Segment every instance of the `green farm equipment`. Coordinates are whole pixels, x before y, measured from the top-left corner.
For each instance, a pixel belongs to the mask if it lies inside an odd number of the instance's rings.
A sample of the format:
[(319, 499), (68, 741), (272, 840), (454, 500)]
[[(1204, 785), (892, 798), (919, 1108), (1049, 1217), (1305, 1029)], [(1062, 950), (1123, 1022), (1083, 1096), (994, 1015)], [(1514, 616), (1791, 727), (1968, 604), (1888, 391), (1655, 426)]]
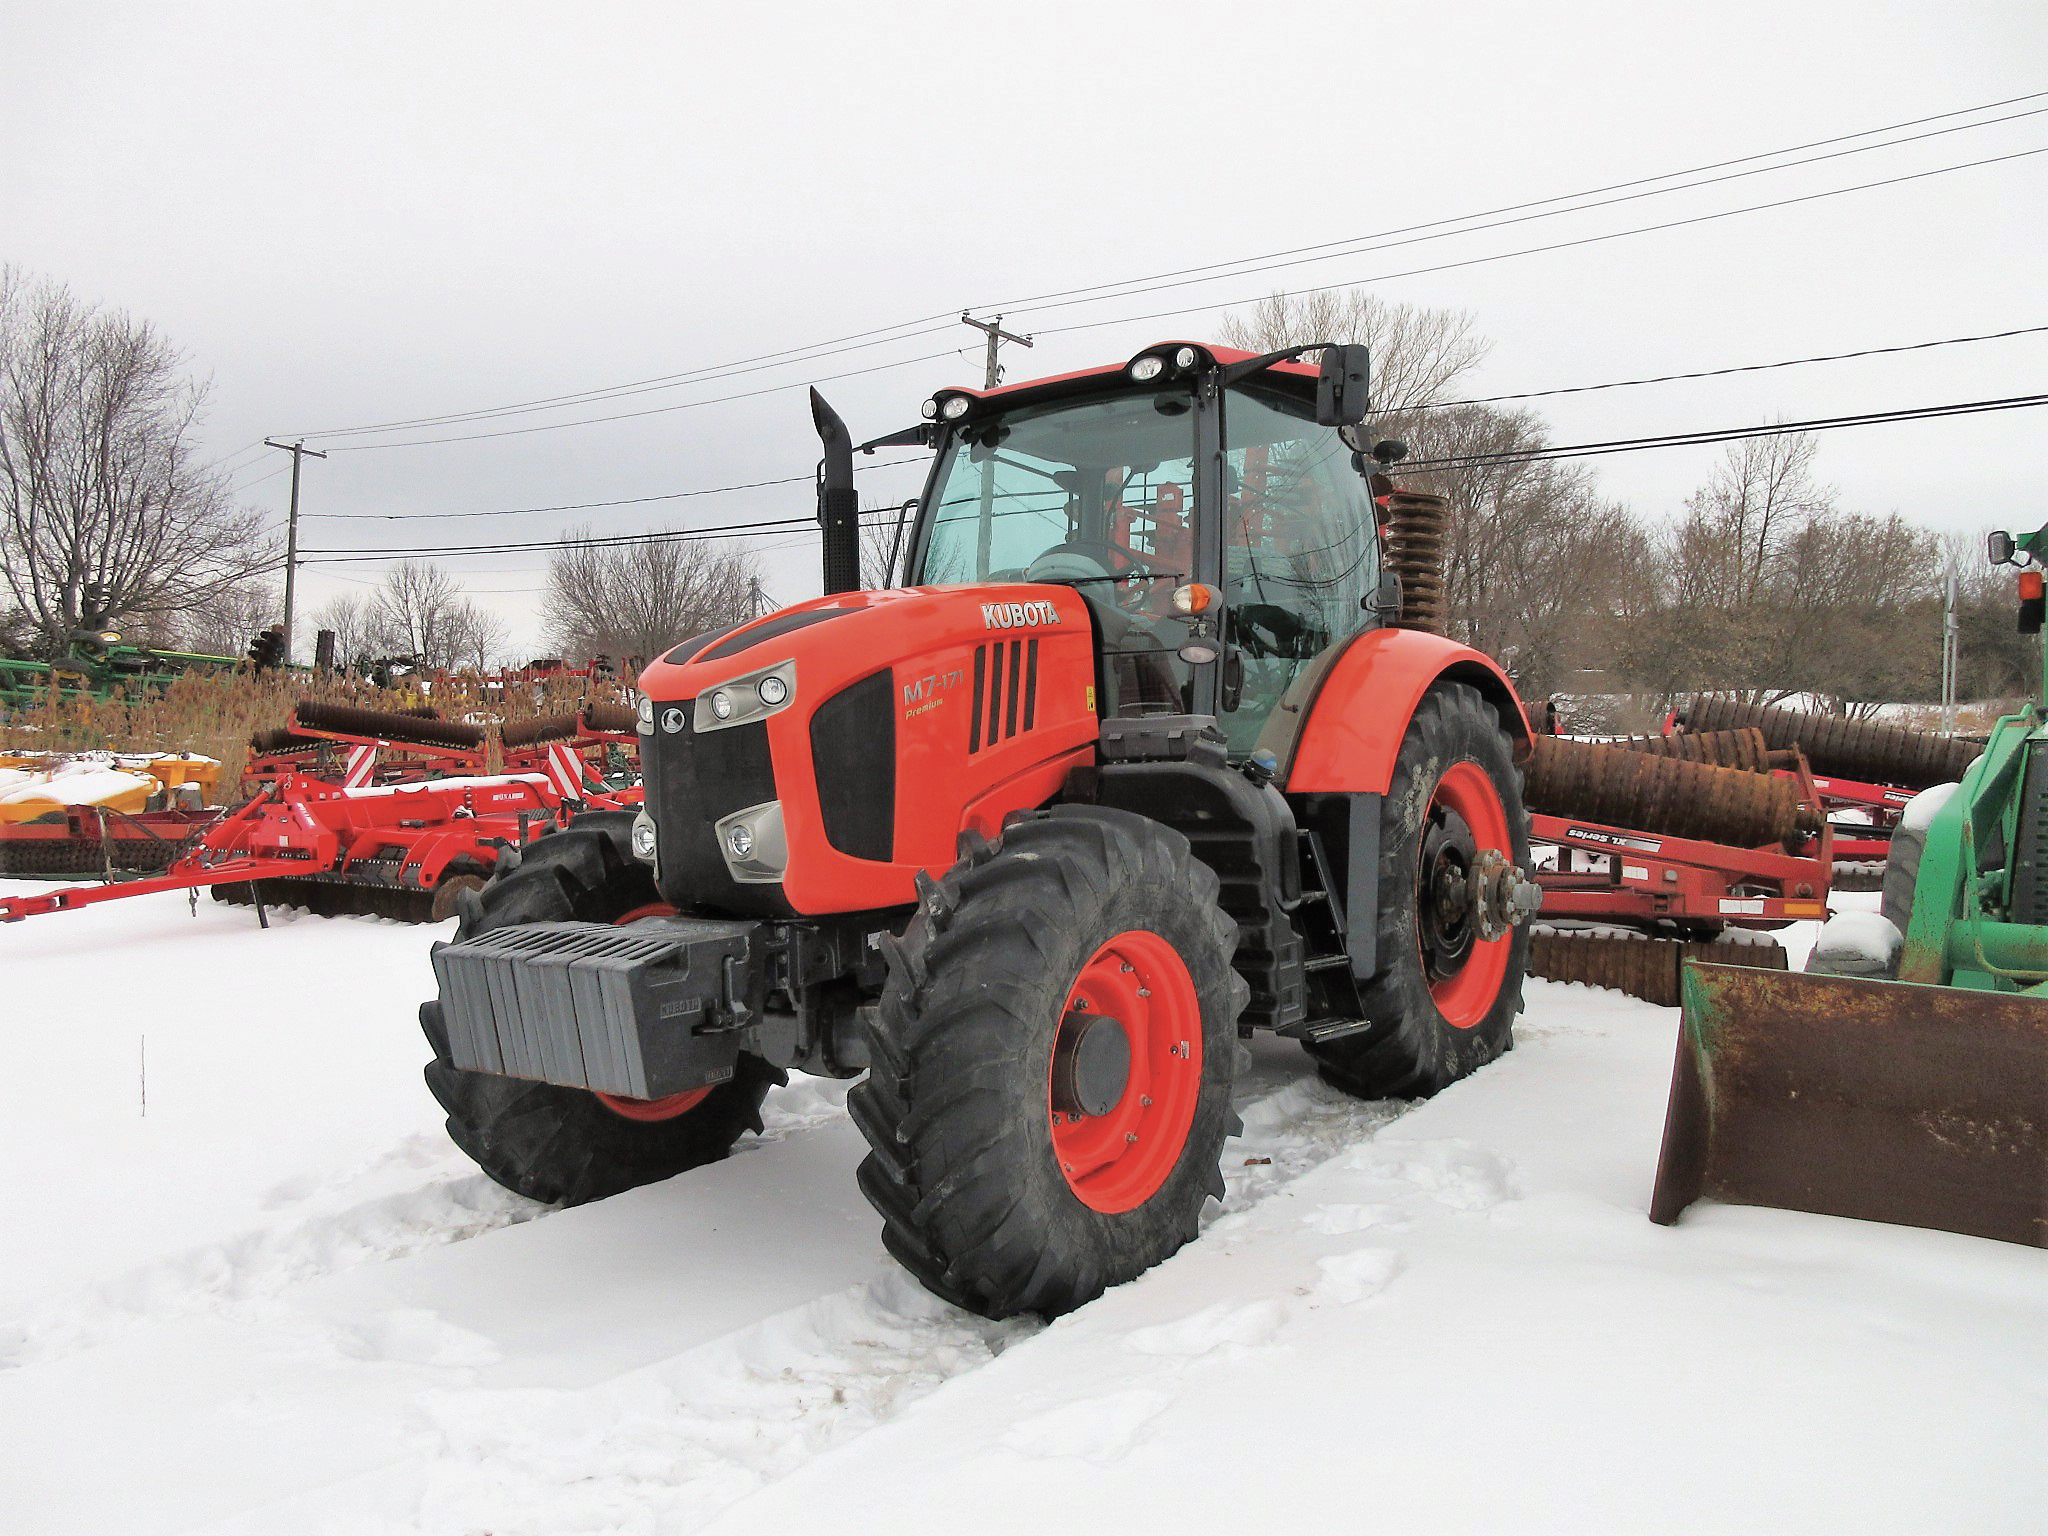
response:
[[(1909, 804), (1895, 836), (1881, 915), (1844, 912), (1829, 922), (1803, 975), (1690, 964), (1683, 979), (1683, 1019), (1650, 1218), (1669, 1224), (1697, 1197), (1908, 1224), (2048, 1247), (2048, 675), (2034, 701), (1997, 723), (1982, 754), (1955, 784), (1928, 789)], [(2018, 566), (2021, 631), (2041, 632), (2048, 526), (2021, 538), (1992, 534), (1990, 560)]]

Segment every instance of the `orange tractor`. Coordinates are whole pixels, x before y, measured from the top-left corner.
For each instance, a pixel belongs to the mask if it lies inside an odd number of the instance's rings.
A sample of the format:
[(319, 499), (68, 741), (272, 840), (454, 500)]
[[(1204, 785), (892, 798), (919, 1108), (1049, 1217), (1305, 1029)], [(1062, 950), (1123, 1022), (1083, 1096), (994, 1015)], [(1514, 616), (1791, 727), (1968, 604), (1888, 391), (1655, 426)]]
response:
[(1404, 622), (1401, 582), (1381, 526), (1401, 499), (1383, 476), (1402, 448), (1366, 433), (1366, 349), (1331, 345), (1262, 355), (1171, 341), (1119, 364), (992, 390), (944, 389), (925, 404), (923, 424), (862, 446), (928, 446), (936, 458), (909, 532), (905, 587), (860, 591), (852, 445), (838, 417), (816, 396), (826, 596), (678, 645), (639, 674), (644, 810), (591, 813), (504, 856), (434, 959), (439, 995), (421, 1014), (435, 1057), (426, 1072), (455, 1140), (501, 1184), (550, 1203), (596, 1199), (725, 1156), (786, 1069), (853, 1077), (852, 1115), (872, 1148), (858, 1174), (892, 1252), (932, 1291), (985, 1315), (1064, 1312), (1152, 1266), (1192, 1237), (1220, 1175), (1243, 1036), (1265, 1030), (1300, 1040), (1331, 1083), (1366, 1097), (1431, 1095), (1509, 1048), (1534, 907), (1520, 773), (1531, 731), (1509, 680), (1489, 657)]

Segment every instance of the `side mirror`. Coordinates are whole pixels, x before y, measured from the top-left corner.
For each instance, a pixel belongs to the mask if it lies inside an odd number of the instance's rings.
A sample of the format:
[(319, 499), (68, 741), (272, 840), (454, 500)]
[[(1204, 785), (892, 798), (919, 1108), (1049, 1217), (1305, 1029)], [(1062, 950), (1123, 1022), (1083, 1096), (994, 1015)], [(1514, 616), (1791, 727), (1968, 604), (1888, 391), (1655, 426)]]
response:
[(2010, 533), (2002, 531), (1994, 531), (1987, 536), (1987, 556), (1991, 566), (2000, 566), (2014, 563), (2017, 550), (2016, 542)]
[(1322, 350), (1318, 383), (1316, 418), (1319, 425), (1341, 427), (1363, 422), (1368, 409), (1369, 349), (1363, 345), (1329, 345)]

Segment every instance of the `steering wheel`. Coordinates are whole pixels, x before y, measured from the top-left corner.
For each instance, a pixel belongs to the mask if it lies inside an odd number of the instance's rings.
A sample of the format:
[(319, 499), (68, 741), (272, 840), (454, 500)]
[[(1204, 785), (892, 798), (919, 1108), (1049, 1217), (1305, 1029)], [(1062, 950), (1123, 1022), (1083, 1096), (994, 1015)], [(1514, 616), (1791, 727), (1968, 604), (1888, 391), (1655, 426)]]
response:
[[(1077, 539), (1063, 542), (1044, 551), (1025, 569), (1025, 580), (1056, 580), (1095, 576), (1117, 578), (1139, 572), (1151, 573), (1152, 567), (1144, 556), (1124, 545), (1107, 539)], [(1075, 566), (1087, 566), (1093, 569), (1076, 570)]]

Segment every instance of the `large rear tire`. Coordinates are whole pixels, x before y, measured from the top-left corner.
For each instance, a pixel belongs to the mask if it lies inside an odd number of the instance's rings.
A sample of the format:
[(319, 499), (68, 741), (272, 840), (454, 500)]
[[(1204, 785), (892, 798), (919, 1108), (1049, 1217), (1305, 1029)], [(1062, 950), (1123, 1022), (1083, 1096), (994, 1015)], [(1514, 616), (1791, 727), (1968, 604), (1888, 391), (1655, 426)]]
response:
[(854, 1088), (849, 1105), (872, 1150), (860, 1167), (860, 1187), (882, 1215), (887, 1248), (936, 1295), (987, 1316), (1063, 1313), (1155, 1265), (1196, 1235), (1206, 1198), (1222, 1195), (1221, 1148), (1239, 1126), (1230, 1103), (1240, 1053), (1235, 1024), (1249, 991), (1231, 967), (1237, 929), (1217, 904), (1217, 881), (1180, 834), (1129, 812), (1064, 806), (1012, 825), (998, 844), (981, 846), (933, 884), (891, 955), (865, 1082)]
[(1378, 925), (1379, 971), (1361, 990), (1370, 1029), (1308, 1048), (1327, 1082), (1363, 1098), (1428, 1097), (1511, 1049), (1513, 1021), (1520, 1008), (1529, 936), (1528, 924), (1516, 924), (1495, 940), (1480, 939), (1469, 918), (1447, 915), (1435, 899), (1437, 876), (1457, 877), (1475, 850), (1503, 850), (1517, 869), (1529, 869), (1529, 824), (1509, 738), (1498, 715), (1470, 685), (1442, 682), (1426, 694), (1411, 718), (1381, 810)]
[[(420, 1022), (436, 1057), (424, 1070), (427, 1085), (446, 1112), (449, 1136), (494, 1180), (525, 1197), (570, 1206), (605, 1197), (724, 1158), (743, 1131), (761, 1132), (760, 1105), (769, 1087), (787, 1076), (756, 1057), (741, 1055), (734, 1078), (714, 1087), (660, 1101), (611, 1100), (590, 1091), (458, 1069), (452, 1064), (439, 1002), (423, 1004)], [(460, 901), (459, 939), (517, 924), (550, 921), (620, 922), (666, 910), (647, 867), (629, 856), (630, 813), (598, 811), (535, 841), (520, 856), (502, 855), (488, 884)]]

